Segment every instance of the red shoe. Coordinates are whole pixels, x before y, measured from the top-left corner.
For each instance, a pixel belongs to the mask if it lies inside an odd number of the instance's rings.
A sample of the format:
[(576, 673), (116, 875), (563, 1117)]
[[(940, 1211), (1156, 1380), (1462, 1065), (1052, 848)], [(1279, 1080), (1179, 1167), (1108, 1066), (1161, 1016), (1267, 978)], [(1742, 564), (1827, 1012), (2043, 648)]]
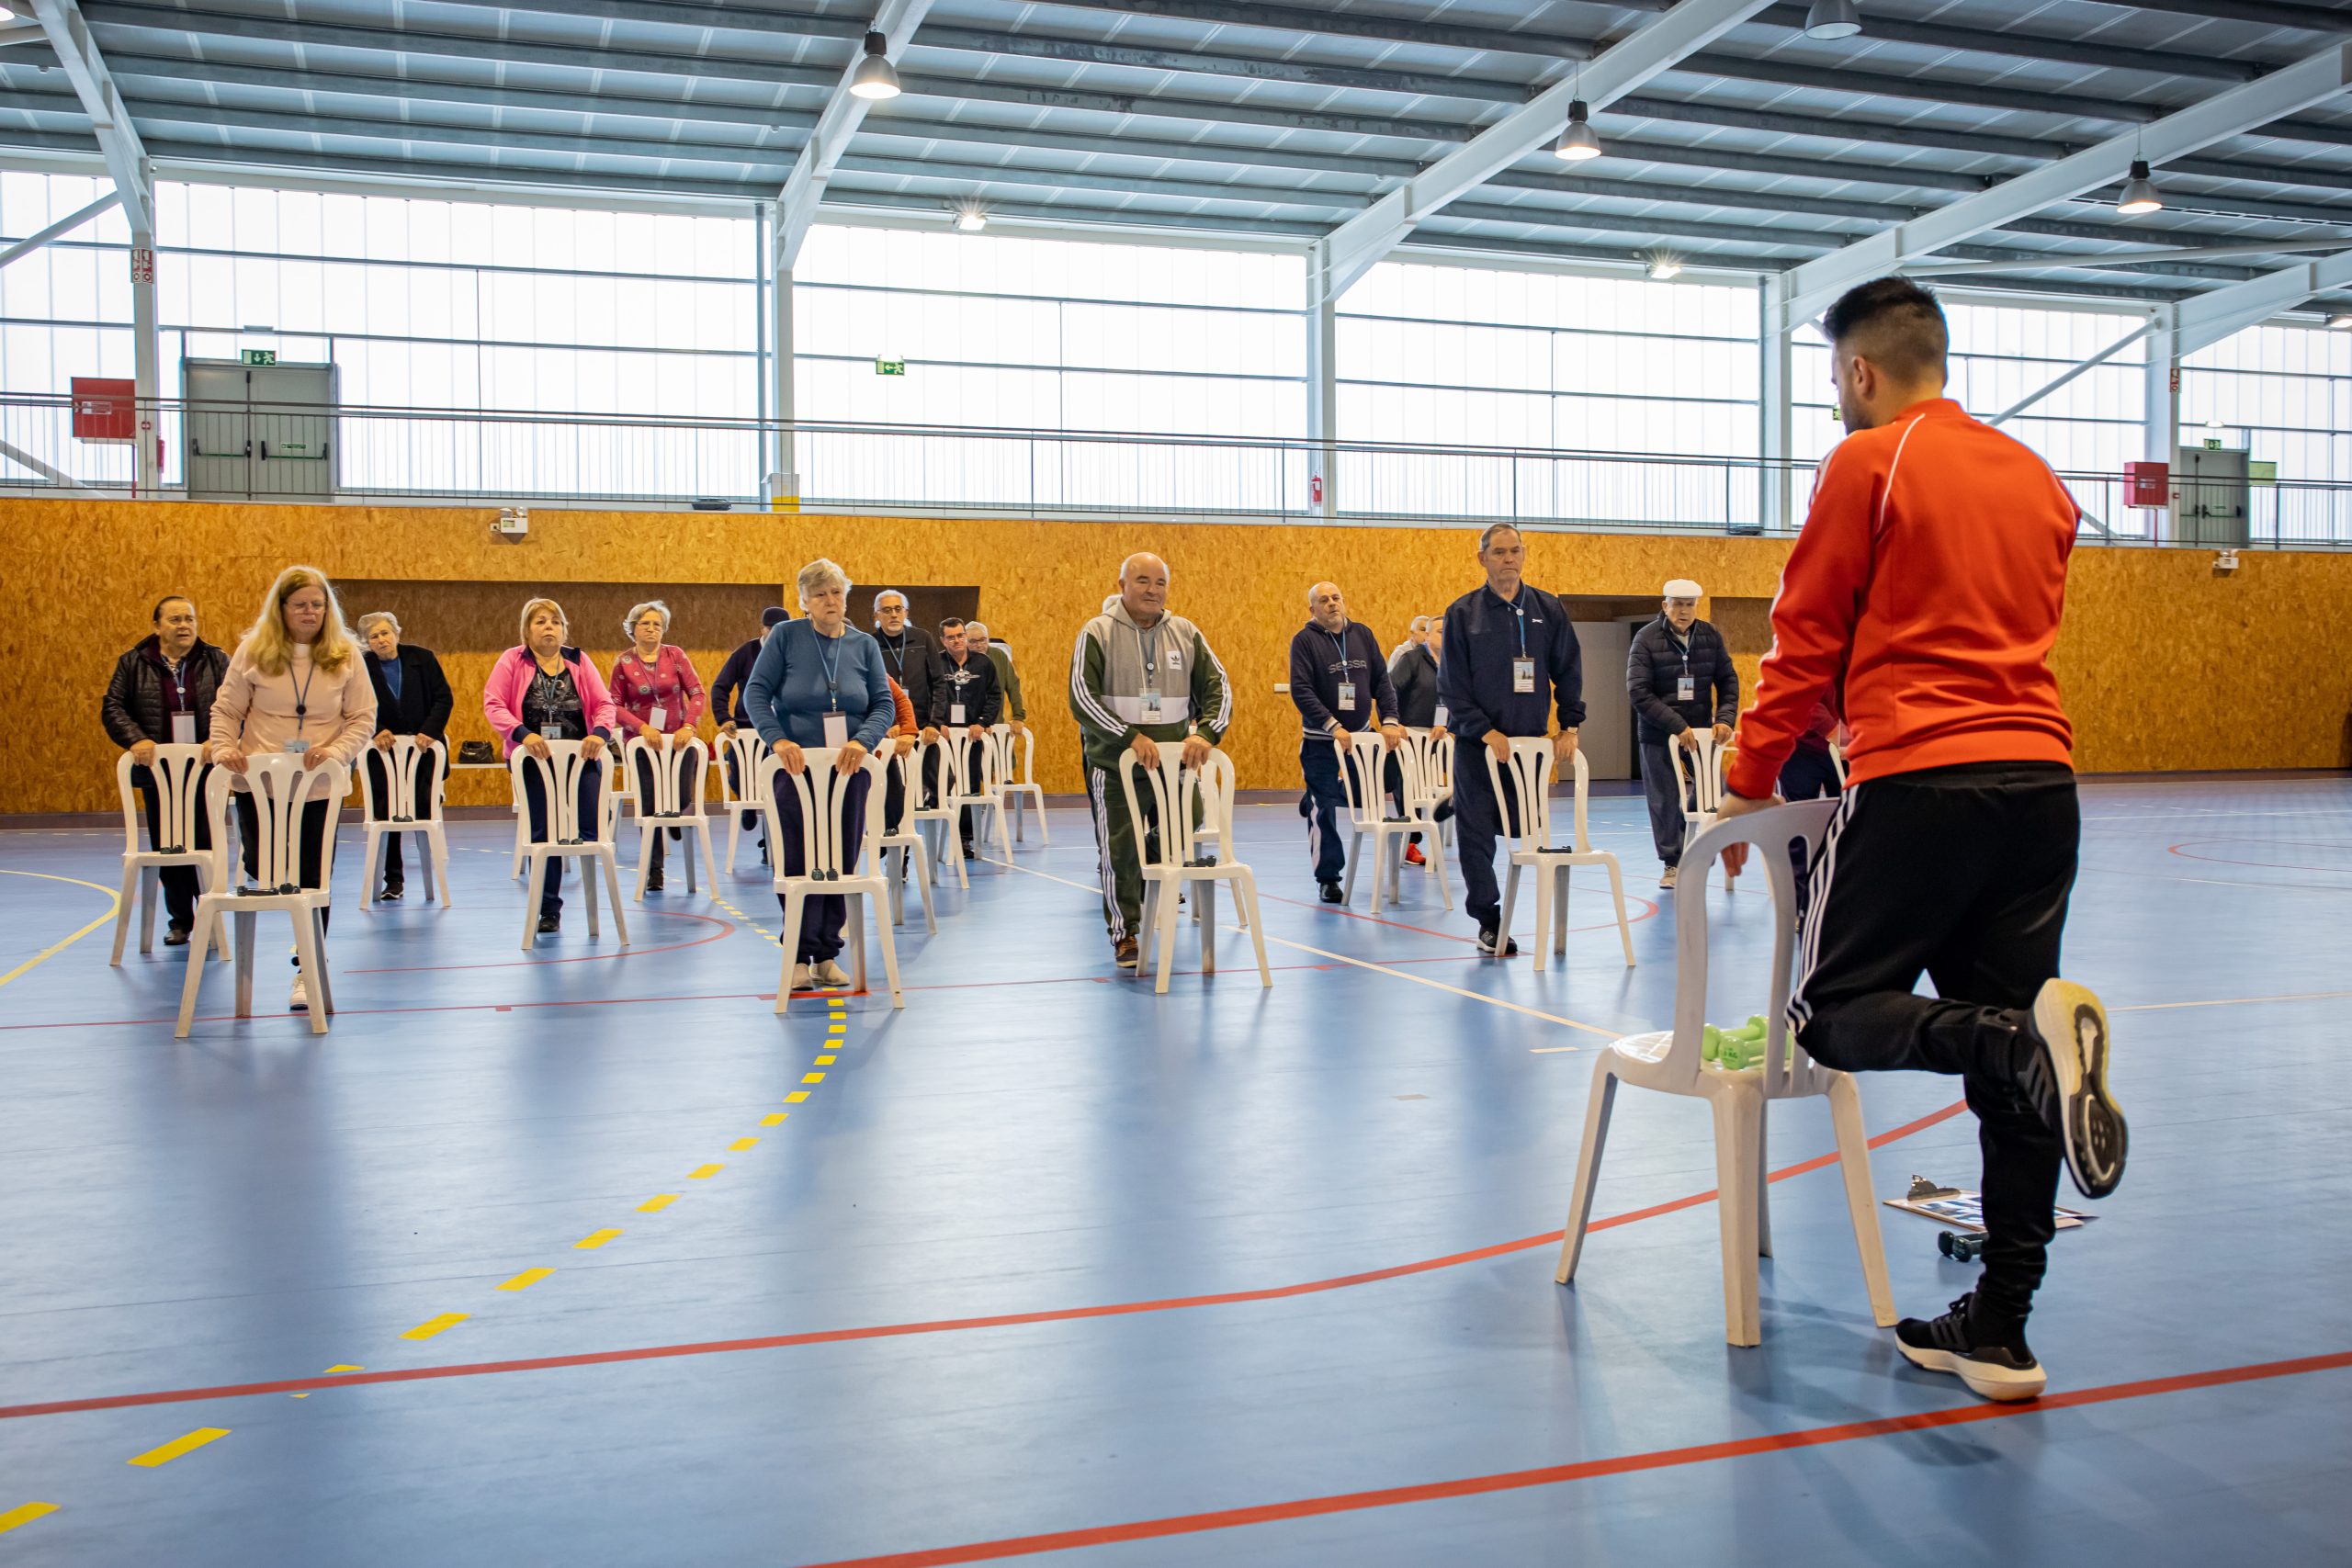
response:
[(1419, 866), (1426, 864), (1426, 859), (1419, 845), (1408, 843), (1404, 855), (1405, 864)]

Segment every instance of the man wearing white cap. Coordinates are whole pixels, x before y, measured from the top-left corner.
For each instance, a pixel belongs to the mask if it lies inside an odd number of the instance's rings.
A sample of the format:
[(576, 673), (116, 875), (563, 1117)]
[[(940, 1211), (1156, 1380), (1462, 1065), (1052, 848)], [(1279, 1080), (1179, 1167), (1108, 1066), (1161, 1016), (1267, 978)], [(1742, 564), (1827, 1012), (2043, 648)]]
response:
[(1689, 579), (1676, 579), (1664, 584), (1661, 615), (1634, 635), (1629, 649), (1627, 677), (1629, 695), (1637, 716), (1644, 779), (1655, 843), (1664, 869), (1658, 885), (1665, 889), (1675, 886), (1685, 829), (1684, 798), (1678, 788), (1668, 745), (1696, 750), (1698, 730), (1709, 728), (1717, 746), (1729, 740), (1739, 708), (1739, 681), (1727, 649), (1714, 627), (1696, 616), (1702, 588)]

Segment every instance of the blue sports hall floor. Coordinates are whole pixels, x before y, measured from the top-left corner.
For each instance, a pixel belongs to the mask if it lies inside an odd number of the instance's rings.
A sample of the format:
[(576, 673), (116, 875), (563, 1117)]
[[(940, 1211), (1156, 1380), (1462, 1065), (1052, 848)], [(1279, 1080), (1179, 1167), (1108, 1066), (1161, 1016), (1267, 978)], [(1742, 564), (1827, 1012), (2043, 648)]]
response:
[[(1261, 883), (1275, 984), (1262, 990), (1238, 932), (1199, 976), (1189, 931), (1167, 997), (1109, 968), (1086, 820), (1074, 811), (942, 900), (939, 934), (903, 928), (906, 1008), (866, 995), (774, 1018), (776, 908), (749, 848), (718, 899), (672, 887), (631, 911), (633, 945), (589, 938), (575, 897), (562, 934), (525, 954), (504, 822), (454, 824), (456, 906), (361, 909), (357, 831), (345, 825), (331, 946), (341, 1011), (323, 1038), (284, 1011), (285, 924), (265, 919), (256, 1018), (238, 1022), (217, 969), (189, 1041), (173, 1040), (182, 954), (107, 960), (119, 834), (17, 830), (0, 844), (0, 1565), (1050, 1563), (2207, 1564), (2352, 1561), (2352, 782), (2290, 780), (2091, 783), (2067, 970), (2107, 996), (2134, 1157), (2123, 1189), (2058, 1242), (2031, 1338), (2052, 1378), (2039, 1404), (1997, 1407), (1904, 1363), (1870, 1317), (1819, 1101), (1773, 1111), (1775, 1256), (1763, 1263), (1763, 1345), (1724, 1344), (1709, 1121), (1700, 1102), (1621, 1093), (1584, 1264), (1573, 1290), (1551, 1282), (1596, 1046), (1668, 1021), (1674, 964), (1638, 798), (1595, 801), (1596, 840), (1624, 856), (1640, 966), (1623, 967), (1600, 874), (1580, 874), (1566, 967), (1485, 960), (1417, 874), (1398, 912), (1319, 908), (1291, 807), (1246, 807), (1237, 837)], [(1863, 1085), (1881, 1197), (1917, 1174), (1973, 1186), (1975, 1143), (1955, 1081), (1905, 1074)], [(1722, 1018), (1757, 1010), (1772, 922), (1757, 876), (1712, 900)], [(1939, 1256), (1931, 1221), (1881, 1211), (1898, 1304), (1932, 1316), (1974, 1273)]]

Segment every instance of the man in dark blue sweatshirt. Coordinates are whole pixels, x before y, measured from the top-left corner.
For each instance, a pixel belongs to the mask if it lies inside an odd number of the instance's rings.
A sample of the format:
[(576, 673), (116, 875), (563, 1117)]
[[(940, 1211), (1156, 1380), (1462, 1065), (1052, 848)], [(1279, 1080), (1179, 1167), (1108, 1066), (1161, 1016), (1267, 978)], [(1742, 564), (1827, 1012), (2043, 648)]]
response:
[(1555, 596), (1521, 581), (1526, 549), (1518, 528), (1497, 523), (1481, 533), (1479, 553), (1487, 584), (1453, 603), (1443, 619), (1438, 691), (1458, 744), (1453, 778), (1458, 844), (1466, 891), (1465, 908), (1478, 927), (1478, 945), (1482, 953), (1510, 955), (1517, 949), (1499, 927), (1500, 902), (1493, 858), (1504, 821), (1481, 749), (1506, 768), (1512, 737), (1544, 737), (1555, 702), (1559, 721), (1558, 772), (1567, 773), (1585, 712), (1579, 645), (1566, 608)]
[[(1309, 621), (1294, 637), (1290, 651), (1289, 694), (1302, 715), (1301, 763), (1306, 787), (1298, 808), (1309, 826), (1309, 847), (1322, 903), (1341, 903), (1345, 855), (1338, 818), (1345, 806), (1340, 759), (1354, 732), (1377, 724), (1389, 749), (1402, 743), (1396, 696), (1377, 637), (1366, 627), (1349, 619), (1340, 587), (1327, 581), (1308, 590)], [(1370, 798), (1380, 799), (1381, 781), (1365, 781)]]

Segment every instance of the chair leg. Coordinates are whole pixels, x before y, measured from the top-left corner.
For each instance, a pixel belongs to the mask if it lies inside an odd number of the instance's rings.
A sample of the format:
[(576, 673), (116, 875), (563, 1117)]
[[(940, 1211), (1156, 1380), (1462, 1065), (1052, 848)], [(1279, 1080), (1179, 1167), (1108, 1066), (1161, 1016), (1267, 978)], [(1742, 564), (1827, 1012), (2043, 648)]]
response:
[(1216, 972), (1216, 882), (1204, 879), (1193, 884), (1197, 897), (1196, 911), (1201, 932), (1201, 970), (1204, 976), (1213, 976)]
[(903, 923), (905, 919), (903, 877), (908, 856), (906, 847), (900, 846), (885, 846), (880, 854), (880, 869), (887, 891), (886, 905), (890, 921), (895, 925)]
[(640, 816), (638, 824), (639, 829), (639, 863), (634, 893), (635, 901), (642, 905), (650, 878), (650, 848), (654, 838), (661, 830), (659, 824), (650, 824)]
[(1169, 988), (1180, 921), (1170, 915), (1166, 906), (1180, 894), (1182, 884), (1171, 880), (1162, 884), (1160, 889), (1161, 912), (1158, 924), (1159, 940), (1155, 982), (1155, 994), (1165, 994)]
[(1617, 1085), (1611, 1056), (1604, 1055), (1597, 1063), (1589, 1099), (1586, 1122), (1572, 1189), (1570, 1208), (1564, 1230), (1564, 1243), (1555, 1278), (1556, 1283), (1565, 1284), (1573, 1280), (1589, 1224), (1599, 1166), (1602, 1156)]
[(904, 1003), (899, 964), (895, 949), (895, 934), (888, 925), (877, 919), (876, 924), (878, 943), (880, 947), (886, 978), (891, 994), (891, 1004), (894, 1009), (903, 1009)]
[(239, 911), (233, 917), (235, 927), (235, 956), (234, 1016), (241, 1019), (251, 1017), (255, 946), (256, 918), (253, 913)]
[(544, 891), (547, 870), (545, 855), (532, 852), (529, 857), (526, 878), (526, 898), (521, 949), (526, 952), (533, 951), (536, 942), (536, 929)]
[(449, 853), (445, 827), (436, 823), (432, 832), (431, 843), (439, 897), (443, 908), (453, 908), (453, 901), (449, 874)]
[[(319, 971), (316, 916), (313, 910), (298, 907), (289, 911), (300, 972), (307, 987), (315, 980)], [(322, 997), (312, 996), (307, 1011), (310, 1029), (314, 1035), (325, 1033), (329, 1026)]]
[[(916, 860), (915, 883), (923, 911), (927, 934), (935, 935), (937, 931), (933, 888), (928, 875), (929, 863), (927, 852), (919, 836), (911, 849)], [(902, 860), (910, 852), (901, 849)]]
[[(1542, 973), (1545, 966), (1550, 947), (1555, 897), (1555, 876), (1562, 868), (1545, 863), (1539, 855), (1534, 862), (1532, 890), (1535, 906), (1535, 924), (1532, 948), (1533, 972)], [(1498, 937), (1498, 947), (1501, 951), (1501, 942)]]
[(1727, 1341), (1735, 1346), (1755, 1346), (1760, 1342), (1756, 1194), (1747, 1190), (1757, 1171), (1755, 1146), (1760, 1095), (1733, 1086), (1729, 1092), (1711, 1097), (1716, 1145), (1717, 1189)]
[(1626, 966), (1634, 966), (1635, 960), (1632, 942), (1620, 862), (1612, 855), (1604, 863), (1610, 880), (1617, 923), (1619, 927)]
[[(705, 873), (712, 886), (715, 895), (720, 885), (713, 853), (710, 825), (707, 818), (695, 830), (698, 842)], [(692, 862), (689, 865), (689, 890), (693, 891)]]
[(1351, 907), (1353, 888), (1360, 862), (1363, 835), (1360, 830), (1353, 833), (1347, 855), (1342, 901), (1343, 907)]
[(806, 911), (806, 895), (800, 886), (787, 888), (780, 933), (781, 966), (774, 1012), (780, 1017), (786, 1014), (791, 996), (791, 980)]
[(178, 1039), (187, 1039), (191, 1028), (213, 930), (220, 922), (220, 910), (200, 899), (195, 917), (195, 928), (187, 950), (187, 960), (175, 1035)]
[[(595, 858), (601, 863), (610, 896), (619, 945), (628, 946), (630, 941), (626, 921), (626, 914), (619, 896), (616, 854), (608, 844)], [(591, 902), (592, 937), (594, 933), (594, 905)], [(588, 867), (583, 864), (583, 882), (589, 880)]]
[(1552, 953), (1565, 963), (1566, 939), (1570, 927), (1570, 908), (1572, 893), (1572, 864), (1564, 862), (1556, 869), (1555, 891), (1556, 897), (1551, 929)]
[(1756, 1114), (1754, 1177), (1756, 1188), (1757, 1251), (1759, 1258), (1772, 1257), (1769, 1172), (1769, 1100), (1759, 1100)]
[(325, 929), (322, 924), (315, 938), (317, 964), (314, 980), (309, 982), (313, 1011), (322, 1009), (330, 1019), (336, 1010), (334, 998), (332, 976), (332, 960), (326, 945)]
[(1506, 873), (1501, 901), (1496, 946), (1498, 956), (1505, 951), (1510, 932), (1521, 867), (1515, 856), (1510, 856)]
[(160, 871), (153, 867), (142, 868), (140, 887), (140, 950), (142, 955), (152, 954), (153, 948), (154, 910), (161, 900)]
[(1261, 923), (1258, 916), (1258, 901), (1253, 874), (1245, 869), (1227, 879), (1232, 883), (1238, 916), (1242, 917), (1252, 939), (1262, 987), (1270, 988), (1272, 983)]
[(115, 916), (115, 932), (109, 964), (115, 966), (121, 965), (130, 924), (134, 915), (134, 906), (141, 897), (141, 869), (134, 863), (125, 860)]
[(1449, 879), (1445, 870), (1445, 845), (1442, 831), (1430, 834), (1430, 847), (1426, 858), (1427, 869), (1434, 877), (1440, 889), (1443, 907), (1450, 912), (1455, 908), (1451, 895)]
[[(589, 931), (592, 941), (601, 937), (600, 912), (600, 894), (595, 867), (582, 858), (574, 856), (575, 869), (581, 873), (579, 879), (589, 924)], [(616, 895), (614, 901), (616, 913), (619, 900)]]
[(1875, 1201), (1869, 1159), (1869, 1148), (1856, 1082), (1842, 1072), (1832, 1078), (1827, 1095), (1831, 1108), (1843, 1180), (1874, 1321), (1882, 1327), (1892, 1326), (1898, 1319), (1892, 1295), (1883, 1250), (1879, 1207)]
[(440, 830), (436, 824), (415, 830), (415, 835), (419, 840), (419, 861), (420, 877), (423, 884), (423, 901), (427, 904), (435, 902), (436, 895), (436, 844), (440, 837)]
[(1157, 924), (1162, 917), (1160, 908), (1161, 882), (1148, 876), (1142, 884), (1137, 929), (1135, 933), (1138, 955), (1137, 975), (1141, 976), (1152, 954)]
[(380, 832), (375, 822), (371, 821), (363, 826), (364, 844), (361, 874), (356, 879), (362, 913), (376, 913), (370, 885), (374, 870), (380, 863), (379, 856)]
[(865, 930), (865, 896), (861, 894), (844, 895), (846, 902), (846, 926), (850, 933), (853, 954), (853, 990), (858, 992), (868, 991), (868, 966)]

